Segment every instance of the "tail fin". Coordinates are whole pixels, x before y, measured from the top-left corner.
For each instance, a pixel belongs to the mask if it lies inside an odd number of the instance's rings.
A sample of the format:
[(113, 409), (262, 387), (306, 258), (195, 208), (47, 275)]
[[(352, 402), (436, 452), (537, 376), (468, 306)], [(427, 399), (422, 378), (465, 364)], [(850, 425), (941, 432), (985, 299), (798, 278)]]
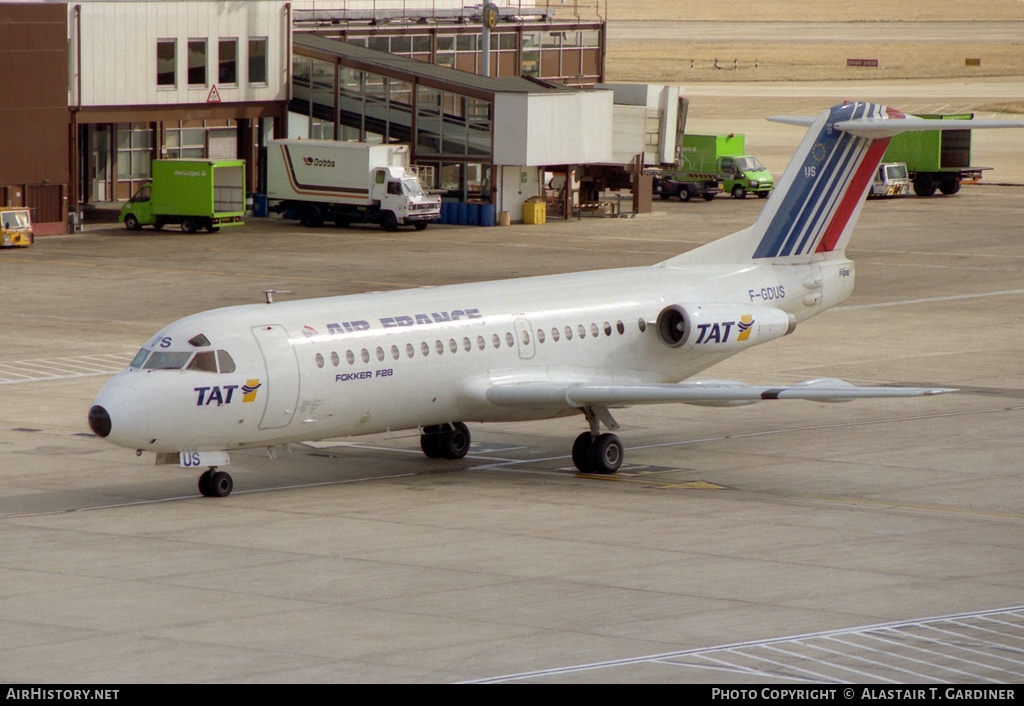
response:
[(888, 136), (877, 139), (857, 135), (840, 129), (838, 125), (866, 118), (903, 118), (902, 114), (879, 105), (864, 103), (845, 103), (823, 112), (816, 118), (780, 118), (775, 120), (806, 126), (809, 130), (753, 226), (670, 260), (663, 264), (740, 262), (751, 259), (792, 258), (801, 261), (818, 252), (841, 251), (845, 248), (873, 177), (888, 144)]

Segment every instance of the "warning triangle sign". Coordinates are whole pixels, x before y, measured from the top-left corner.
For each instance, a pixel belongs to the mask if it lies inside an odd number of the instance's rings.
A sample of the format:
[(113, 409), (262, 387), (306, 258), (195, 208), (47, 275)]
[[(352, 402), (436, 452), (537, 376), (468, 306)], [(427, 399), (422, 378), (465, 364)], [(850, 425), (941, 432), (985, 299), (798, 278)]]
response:
[(208, 95), (207, 102), (210, 103), (221, 103), (221, 98), (217, 88), (215, 84), (213, 84)]

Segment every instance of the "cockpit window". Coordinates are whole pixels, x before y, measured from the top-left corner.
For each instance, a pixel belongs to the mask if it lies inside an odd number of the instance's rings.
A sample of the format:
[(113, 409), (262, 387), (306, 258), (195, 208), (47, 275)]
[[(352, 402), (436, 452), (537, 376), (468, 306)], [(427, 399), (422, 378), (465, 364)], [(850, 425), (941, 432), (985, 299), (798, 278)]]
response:
[(137, 369), (141, 368), (151, 352), (143, 347), (136, 355), (130, 364), (130, 367)]
[(196, 353), (187, 367), (188, 370), (193, 370), (217, 373), (217, 366), (216, 355), (214, 351), (201, 351)]
[(235, 372), (236, 368), (234, 361), (227, 351), (223, 350), (218, 350), (217, 355), (219, 363), (220, 371), (222, 374), (226, 374)]
[(211, 343), (207, 337), (201, 333), (195, 336), (188, 341), (190, 344), (196, 347), (206, 347), (211, 345)]
[(156, 351), (151, 354), (142, 367), (148, 370), (166, 370), (171, 369), (180, 370), (188, 361), (192, 354), (188, 351), (176, 352)]

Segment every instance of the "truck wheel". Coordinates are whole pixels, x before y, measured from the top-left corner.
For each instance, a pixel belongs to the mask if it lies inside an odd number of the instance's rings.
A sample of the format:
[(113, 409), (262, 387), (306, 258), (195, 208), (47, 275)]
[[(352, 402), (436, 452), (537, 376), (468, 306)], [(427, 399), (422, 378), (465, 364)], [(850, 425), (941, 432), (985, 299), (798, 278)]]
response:
[(734, 198), (740, 199), (744, 199), (746, 196), (746, 189), (741, 185), (735, 185), (733, 188), (731, 193)]
[(136, 231), (141, 229), (141, 225), (139, 222), (137, 217), (133, 214), (127, 214), (124, 221), (125, 225), (127, 229), (132, 231)]
[(324, 217), (320, 208), (313, 204), (307, 204), (301, 208), (299, 216), (301, 222), (305, 227), (312, 228), (321, 228), (324, 224)]
[(418, 222), (414, 224), (415, 229), (419, 231), (425, 230), (428, 226), (428, 222)]
[(703, 197), (705, 201), (710, 201), (714, 200), (715, 196), (715, 193), (704, 193)]
[(939, 188), (942, 194), (947, 195), (952, 195), (957, 193), (960, 189), (960, 181), (954, 178), (952, 179), (946, 179), (941, 182)]
[(397, 231), (398, 227), (398, 223), (397, 218), (393, 212), (389, 211), (384, 211), (381, 216), (381, 227), (385, 230), (390, 232)]
[(198, 228), (196, 222), (191, 218), (184, 218), (181, 224), (181, 231), (185, 233), (195, 233)]
[(671, 197), (671, 193), (665, 191), (661, 191), (658, 195), (663, 200), (667, 200)]
[(679, 190), (678, 195), (680, 202), (687, 202), (690, 200), (691, 196), (689, 189), (684, 187)]
[(935, 183), (931, 176), (927, 174), (919, 174), (914, 178), (913, 187), (916, 195), (923, 197), (927, 197), (931, 196), (935, 193), (936, 187)]

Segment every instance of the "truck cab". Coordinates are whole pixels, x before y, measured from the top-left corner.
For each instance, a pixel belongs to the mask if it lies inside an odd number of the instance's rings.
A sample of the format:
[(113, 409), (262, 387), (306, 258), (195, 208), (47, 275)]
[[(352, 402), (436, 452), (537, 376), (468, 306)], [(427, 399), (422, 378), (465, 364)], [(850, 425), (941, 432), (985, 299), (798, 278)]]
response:
[(417, 177), (402, 167), (384, 167), (375, 170), (371, 192), (371, 199), (379, 202), (381, 226), (386, 230), (395, 230), (399, 224), (410, 224), (419, 230), (425, 229), (430, 221), (435, 219), (439, 216), (440, 197), (428, 195), (424, 192)]
[(31, 221), (30, 210), (23, 208), (15, 208), (13, 209), (0, 209), (0, 246), (7, 247), (29, 246), (34, 242), (34, 233)]
[(749, 193), (754, 193), (760, 198), (766, 198), (774, 186), (772, 177), (756, 157), (745, 155), (737, 156), (724, 156), (719, 159), (718, 170), (722, 180), (724, 190), (736, 198), (744, 198)]
[(907, 164), (903, 163), (881, 163), (876, 172), (868, 196), (880, 198), (901, 196), (910, 192), (911, 182), (908, 176)]

